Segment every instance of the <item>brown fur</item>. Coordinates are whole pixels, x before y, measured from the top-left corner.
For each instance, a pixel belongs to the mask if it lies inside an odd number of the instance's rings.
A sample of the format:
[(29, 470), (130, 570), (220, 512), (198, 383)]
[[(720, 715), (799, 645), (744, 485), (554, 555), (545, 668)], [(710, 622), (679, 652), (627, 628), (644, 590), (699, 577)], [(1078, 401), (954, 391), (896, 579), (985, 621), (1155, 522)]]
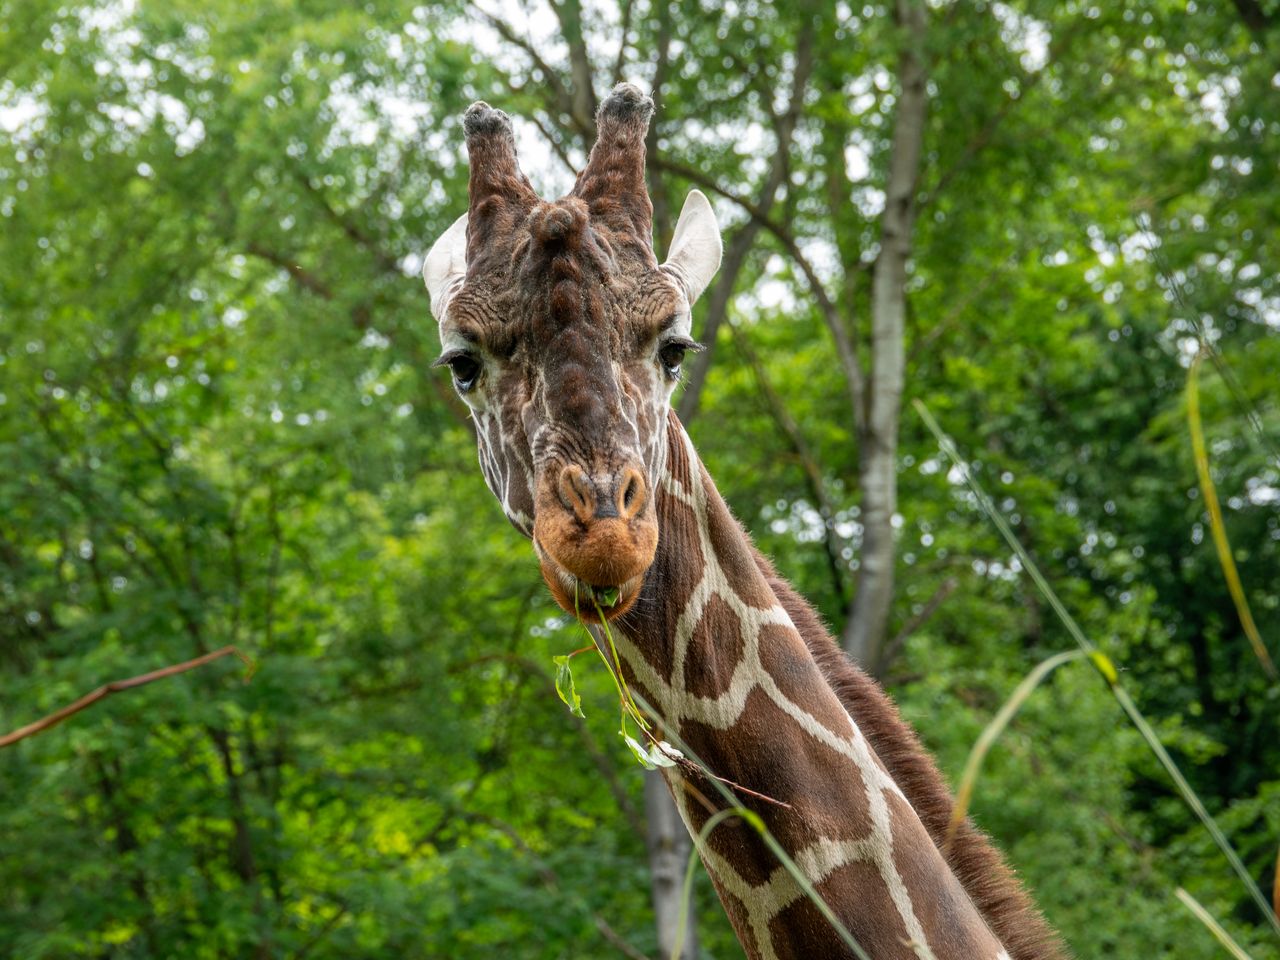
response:
[(966, 817), (962, 822), (948, 851), (942, 846), (954, 808), (954, 799), (943, 777), (912, 728), (901, 717), (897, 707), (875, 680), (854, 665), (832, 638), (816, 612), (774, 569), (766, 557), (755, 551), (758, 566), (805, 641), (828, 682), (903, 791), (965, 889), (1014, 960), (1065, 960), (1069, 955), (1058, 934), (1048, 925), (990, 839)]

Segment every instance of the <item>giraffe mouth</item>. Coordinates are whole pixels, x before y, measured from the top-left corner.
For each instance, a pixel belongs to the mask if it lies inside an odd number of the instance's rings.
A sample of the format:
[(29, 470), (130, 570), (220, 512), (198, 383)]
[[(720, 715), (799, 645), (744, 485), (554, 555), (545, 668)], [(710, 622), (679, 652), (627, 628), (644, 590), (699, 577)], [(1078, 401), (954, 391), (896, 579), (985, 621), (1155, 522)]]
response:
[(575, 575), (563, 566), (535, 539), (534, 544), (540, 563), (541, 573), (557, 603), (564, 609), (584, 621), (598, 623), (602, 620), (612, 620), (629, 610), (639, 596), (644, 580), (644, 572), (618, 584), (593, 584)]

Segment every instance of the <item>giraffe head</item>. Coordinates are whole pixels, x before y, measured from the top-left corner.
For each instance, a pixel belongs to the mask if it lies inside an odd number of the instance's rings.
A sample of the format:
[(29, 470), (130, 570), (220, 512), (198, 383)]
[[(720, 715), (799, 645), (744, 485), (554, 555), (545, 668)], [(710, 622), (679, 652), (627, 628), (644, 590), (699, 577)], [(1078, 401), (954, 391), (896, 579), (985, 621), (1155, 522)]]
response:
[(561, 607), (590, 616), (598, 602), (608, 618), (619, 615), (633, 604), (655, 555), (659, 535), (655, 497), (665, 458), (667, 416), (686, 352), (700, 348), (690, 337), (690, 308), (721, 262), (721, 242), (713, 211), (703, 194), (693, 191), (682, 209), (666, 262), (658, 264), (651, 242), (652, 209), (644, 181), (645, 139), (654, 104), (635, 86), (621, 83), (599, 107), (597, 141), (570, 194), (556, 201), (540, 200), (519, 168), (511, 123), (505, 114), (479, 101), (466, 111), (464, 126), (470, 162), (469, 209), (431, 248), (423, 270), (444, 351), (437, 363), (451, 368), (455, 387), (472, 412), (484, 478), (517, 529), (532, 538), (544, 578)]

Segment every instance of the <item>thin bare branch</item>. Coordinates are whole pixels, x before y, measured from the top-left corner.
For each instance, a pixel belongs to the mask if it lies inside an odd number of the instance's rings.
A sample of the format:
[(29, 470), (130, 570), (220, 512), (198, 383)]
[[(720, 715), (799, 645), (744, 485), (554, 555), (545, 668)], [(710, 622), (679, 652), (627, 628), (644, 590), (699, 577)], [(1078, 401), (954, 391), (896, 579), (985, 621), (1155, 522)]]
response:
[(761, 393), (775, 422), (787, 438), (804, 475), (811, 494), (822, 515), (824, 524), (824, 541), (832, 583), (841, 607), (846, 605), (845, 566), (841, 563), (839, 546), (834, 527), (836, 508), (828, 495), (822, 471), (799, 426), (770, 380), (764, 367), (745, 333), (730, 321), (728, 328), (737, 348), (751, 369)]
[(881, 657), (878, 668), (880, 674), (885, 673), (900, 653), (907, 640), (929, 620), (960, 584), (956, 577), (947, 577), (938, 587), (919, 612), (907, 621), (886, 647)]
[(1077, 24), (1058, 33), (1050, 43), (1045, 64), (1033, 73), (1023, 73), (1016, 79), (1020, 80), (1018, 97), (1008, 97), (968, 142), (955, 162), (941, 174), (936, 184), (919, 199), (919, 209), (926, 209), (946, 190), (958, 175), (980, 156), (993, 141), (1000, 127), (1017, 106), (1025, 102), (1029, 93), (1037, 86), (1053, 64), (1059, 59), (1082, 28)]
[(572, 95), (561, 79), (560, 72), (551, 66), (544, 60), (530, 41), (517, 35), (510, 25), (502, 18), (486, 10), (476, 3), (471, 3), (470, 7), (480, 18), (497, 32), (503, 39), (517, 47), (529, 57), (536, 71), (554, 98), (556, 107), (563, 115), (569, 117), (578, 132), (584, 139), (589, 138), (592, 131), (590, 123), (585, 126), (580, 124), (574, 114)]
[(651, 202), (653, 206), (653, 221), (655, 237), (655, 252), (661, 259), (671, 238), (673, 221), (668, 185), (663, 177), (657, 176), (653, 161), (659, 154), (659, 129), (662, 122), (663, 98), (664, 90), (670, 68), (670, 51), (673, 29), (671, 5), (669, 0), (660, 0), (657, 16), (658, 22), (658, 31), (654, 41), (655, 62), (651, 96), (655, 105), (655, 113), (646, 135), (647, 172)]
[(254, 242), (248, 245), (247, 252), (287, 272), (300, 286), (325, 300), (334, 300), (333, 290), (321, 279), (298, 264), (294, 258), (280, 254)]
[(540, 132), (557, 157), (570, 172), (576, 177), (579, 172), (572, 162), (566, 151), (550, 129), (541, 120), (536, 113), (531, 113), (526, 117)]
[(571, 86), (570, 92), (571, 115), (576, 126), (587, 133), (588, 141), (593, 130), (597, 101), (593, 83), (594, 70), (589, 57), (585, 38), (581, 0), (551, 0), (551, 5), (560, 25), (562, 35), (568, 46), (569, 52)]
[[(697, 356), (678, 409), (680, 420), (687, 425), (697, 413), (702, 390), (715, 354), (717, 332), (727, 313), (737, 279), (754, 245), (762, 223), (754, 217), (736, 231), (728, 245), (716, 283), (712, 290), (702, 334), (707, 349)], [(776, 145), (769, 172), (761, 189), (757, 207), (766, 219), (770, 216), (780, 189), (787, 181), (789, 158), (793, 135), (803, 110), (804, 100), (814, 63), (813, 48), (815, 25), (812, 17), (804, 17), (797, 39), (790, 97), (785, 110), (780, 114), (771, 113), (774, 122)]]
[(333, 915), (320, 926), (298, 949), (292, 956), (290, 960), (302, 960), (318, 944), (329, 935), (348, 914), (350, 905), (340, 901)]
[(706, 173), (660, 156), (651, 159), (651, 164), (733, 202), (764, 229), (773, 235), (796, 266), (800, 269), (819, 308), (820, 313), (833, 338), (845, 377), (855, 429), (860, 433), (863, 428), (864, 413), (862, 400), (864, 376), (857, 357), (857, 349), (842, 321), (837, 306), (831, 298), (813, 266), (800, 249), (797, 240), (787, 228), (775, 222), (753, 202), (720, 185)]
[(368, 251), (383, 271), (397, 277), (404, 278), (405, 274), (396, 258), (387, 252), (373, 239), (333, 206), (322, 190), (295, 164), (290, 168), (293, 176), (308, 195), (314, 200), (326, 217), (351, 240)]
[(619, 43), (613, 71), (613, 81), (615, 85), (623, 81), (623, 77), (629, 33), (635, 5), (634, 0), (622, 0), (621, 7), (621, 23), (619, 33)]
[(234, 655), (243, 661), (247, 667), (246, 681), (251, 677), (255, 666), (252, 660), (232, 644), (190, 660), (127, 679), (109, 682), (70, 704), (32, 723), (0, 737), (0, 748), (4, 748), (50, 728), (111, 694), (141, 686), (195, 669), (225, 656)]
[(953, 303), (945, 316), (931, 327), (928, 332), (916, 339), (906, 357), (906, 368), (912, 368), (921, 355), (954, 328), (965, 313), (980, 297), (984, 296), (993, 283), (1003, 272), (1006, 268), (1013, 266), (1015, 260), (1011, 258), (1002, 265), (989, 270), (979, 281), (967, 287), (963, 295)]

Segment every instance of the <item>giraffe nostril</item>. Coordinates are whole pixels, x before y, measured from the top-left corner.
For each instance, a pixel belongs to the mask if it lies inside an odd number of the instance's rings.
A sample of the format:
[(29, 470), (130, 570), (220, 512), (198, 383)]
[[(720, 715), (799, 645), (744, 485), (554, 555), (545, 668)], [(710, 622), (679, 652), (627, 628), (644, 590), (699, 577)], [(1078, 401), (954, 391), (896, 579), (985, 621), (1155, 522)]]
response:
[(557, 486), (560, 499), (565, 508), (576, 514), (584, 522), (591, 518), (595, 511), (596, 499), (590, 481), (583, 469), (575, 465), (570, 465), (562, 470)]
[(626, 471), (621, 486), (618, 500), (619, 510), (622, 517), (629, 519), (635, 516), (643, 509), (645, 502), (645, 484), (642, 475), (633, 468)]

